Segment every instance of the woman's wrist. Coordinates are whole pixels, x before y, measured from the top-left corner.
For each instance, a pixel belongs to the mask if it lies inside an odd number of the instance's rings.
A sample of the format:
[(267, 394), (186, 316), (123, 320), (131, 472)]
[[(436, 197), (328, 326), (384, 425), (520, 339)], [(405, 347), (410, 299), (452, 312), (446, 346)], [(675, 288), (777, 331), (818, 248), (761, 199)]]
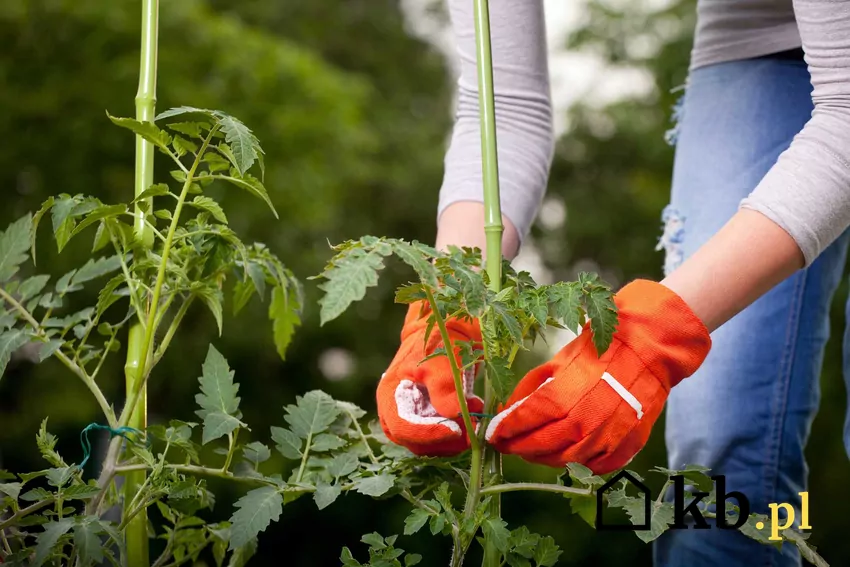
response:
[(743, 209), (738, 211), (723, 228), (660, 283), (681, 297), (707, 327), (712, 332), (788, 277), (804, 266), (804, 259), (799, 247), (788, 233), (764, 215), (755, 211)]
[[(483, 254), (486, 254), (486, 242), (484, 229), (485, 219), (485, 211), (483, 203), (462, 201), (454, 203), (446, 208), (440, 216), (435, 246), (439, 249), (445, 250), (451, 245), (462, 247), (476, 247), (481, 249)], [(512, 260), (516, 257), (519, 247), (519, 235), (513, 224), (503, 215), (502, 220), (503, 225), (502, 248), (502, 253), (505, 258)]]

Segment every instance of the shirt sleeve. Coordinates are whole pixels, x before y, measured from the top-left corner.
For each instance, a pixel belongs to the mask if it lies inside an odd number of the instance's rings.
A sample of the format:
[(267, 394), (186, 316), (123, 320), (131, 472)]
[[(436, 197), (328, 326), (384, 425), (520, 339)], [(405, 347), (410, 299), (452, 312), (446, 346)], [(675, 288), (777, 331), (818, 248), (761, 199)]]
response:
[[(539, 209), (546, 188), (554, 150), (554, 140), (543, 0), (493, 0), (490, 4), (491, 41), (501, 205), (503, 215), (513, 223), (522, 239), (526, 236)], [(483, 184), (473, 1), (469, 0), (447, 0), (460, 68), (458, 83), (456, 116), (449, 147), (445, 157), (445, 172), (439, 200), (438, 216), (451, 204), (462, 201), (483, 202)]]
[(775, 222), (791, 235), (803, 252), (807, 267), (850, 226), (850, 0), (794, 0), (794, 9), (811, 78), (814, 110), (810, 119), (751, 194), (740, 203), (742, 207), (760, 212)]

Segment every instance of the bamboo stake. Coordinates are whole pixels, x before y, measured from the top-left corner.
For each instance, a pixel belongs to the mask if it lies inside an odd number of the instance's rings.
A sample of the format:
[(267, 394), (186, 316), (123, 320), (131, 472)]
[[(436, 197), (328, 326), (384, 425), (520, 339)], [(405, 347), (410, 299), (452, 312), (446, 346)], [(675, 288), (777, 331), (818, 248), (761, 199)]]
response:
[[(141, 52), (138, 90), (135, 98), (136, 119), (140, 121), (153, 121), (155, 115), (157, 63), (159, 0), (142, 0)], [(141, 323), (136, 323), (130, 328), (125, 374), (127, 397), (138, 388), (139, 382), (144, 379), (145, 366), (150, 353), (144, 353), (145, 331)], [(148, 522), (146, 510), (142, 510), (128, 524), (125, 531), (128, 567), (150, 567), (147, 526)], [(136, 135), (136, 154), (134, 194), (138, 196), (153, 183), (154, 150), (153, 145)], [(153, 232), (146, 224), (145, 213), (137, 203), (134, 210), (134, 228), (136, 237), (145, 247), (151, 247), (153, 242)], [(131, 501), (145, 482), (145, 470), (127, 473), (123, 490), (125, 507)], [(146, 429), (147, 407), (147, 397), (144, 389), (139, 396), (128, 426), (141, 430)], [(148, 211), (153, 205), (148, 202)]]

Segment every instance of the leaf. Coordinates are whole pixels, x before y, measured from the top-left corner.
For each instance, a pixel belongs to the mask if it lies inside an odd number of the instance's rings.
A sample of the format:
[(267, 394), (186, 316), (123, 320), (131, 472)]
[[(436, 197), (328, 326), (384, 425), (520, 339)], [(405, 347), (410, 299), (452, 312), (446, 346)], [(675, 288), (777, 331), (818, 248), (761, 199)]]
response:
[(419, 564), (422, 560), (422, 556), (418, 554), (409, 554), (405, 556), (405, 561), (404, 563), (405, 567), (412, 567)]
[(572, 463), (567, 463), (566, 467), (571, 477), (586, 486), (593, 487), (601, 486), (605, 483), (605, 479), (597, 475), (594, 475), (591, 469), (579, 463), (570, 462)]
[(70, 284), (72, 288), (115, 271), (121, 268), (121, 258), (117, 255), (109, 257), (103, 257), (96, 259), (90, 259), (80, 268), (73, 274)]
[(546, 536), (540, 539), (540, 540), (534, 550), (533, 558), (539, 567), (552, 567), (556, 565), (559, 558), (563, 552), (555, 543), (554, 538)]
[(32, 222), (32, 227), (30, 237), (30, 246), (31, 250), (30, 252), (35, 266), (36, 262), (36, 246), (37, 228), (44, 215), (53, 207), (55, 200), (53, 196), (46, 199), (40, 208), (33, 217)]
[(21, 483), (16, 482), (12, 483), (0, 483), (0, 493), (5, 494), (10, 497), (14, 500), (17, 500), (20, 494), (21, 487)]
[(386, 548), (387, 546), (384, 542), (384, 538), (376, 532), (372, 532), (372, 533), (361, 536), (361, 542), (367, 544), (371, 549), (376, 550), (381, 550)]
[(304, 439), (316, 434), (324, 432), (337, 419), (340, 410), (332, 398), (320, 390), (315, 390), (306, 393), (303, 397), (296, 395), (296, 405), (291, 404), (285, 407), (286, 414), (285, 419), (295, 434)]
[(223, 330), (223, 317), (222, 296), (221, 292), (218, 288), (198, 282), (191, 287), (192, 293), (199, 298), (206, 306), (212, 314), (216, 322), (220, 337)]
[(358, 467), (359, 463), (358, 455), (348, 452), (347, 453), (339, 454), (334, 457), (327, 469), (327, 472), (335, 478), (343, 477), (348, 475), (355, 471)]
[(269, 448), (267, 446), (260, 442), (255, 441), (246, 445), (242, 448), (243, 456), (245, 459), (256, 466), (263, 462), (267, 461), (271, 455)]
[(44, 531), (37, 536), (37, 542), (33, 567), (41, 567), (50, 556), (59, 539), (69, 531), (74, 524), (73, 519), (65, 519), (48, 523), (44, 525)]
[(269, 309), (269, 317), (273, 323), (273, 336), (277, 352), (281, 359), (285, 360), (286, 351), (291, 342), (295, 327), (301, 323), (298, 311), (299, 306), (293, 290), (288, 290), (281, 286), (275, 286), (272, 291), (272, 297)]
[(365, 495), (375, 497), (381, 496), (389, 491), (395, 483), (395, 477), (388, 473), (383, 473), (374, 476), (358, 479), (354, 482), (354, 489), (358, 492)]
[(273, 426), (271, 429), (272, 438), (276, 443), (276, 449), (286, 458), (296, 460), (301, 458), (302, 454), (301, 450), (302, 442), (301, 438), (290, 430)]
[(282, 513), (283, 498), (276, 487), (267, 486), (250, 491), (235, 503), (237, 510), (230, 519), (232, 525), (229, 549), (234, 550), (247, 544), (261, 532), (265, 530), (272, 521), (277, 521)]
[(311, 448), (312, 451), (321, 452), (331, 451), (343, 447), (346, 443), (346, 441), (339, 437), (332, 434), (324, 433), (316, 436), (313, 440)]
[[(657, 502), (651, 501), (651, 518), (649, 530), (636, 530), (635, 533), (640, 539), (647, 543), (654, 540), (667, 530), (674, 519), (674, 511), (673, 504), (668, 502)], [(646, 522), (645, 511), (645, 501), (643, 497), (627, 497), (623, 507), (626, 512), (629, 516), (633, 524), (638, 525), (642, 524)]]
[(569, 500), (572, 512), (576, 514), (592, 527), (595, 527), (596, 522), (597, 504), (596, 497), (594, 496), (590, 497), (572, 496)]
[(112, 116), (107, 112), (109, 119), (116, 125), (130, 130), (160, 148), (166, 151), (171, 138), (168, 134), (156, 126), (153, 122), (139, 121), (129, 118), (120, 118)]
[(23, 303), (39, 294), (43, 290), (50, 278), (50, 275), (37, 275), (29, 278), (22, 282), (17, 292), (19, 296), (19, 302)]
[(195, 207), (210, 213), (216, 220), (223, 224), (227, 225), (228, 221), (223, 209), (216, 201), (211, 198), (204, 196), (196, 196), (192, 201), (187, 203), (188, 204)]
[(61, 347), (64, 344), (62, 340), (56, 339), (52, 339), (47, 342), (40, 344), (38, 352), (39, 362), (42, 362), (57, 352)]
[(420, 508), (414, 508), (410, 514), (405, 520), (404, 535), (411, 535), (417, 532), (428, 522), (430, 515), (428, 511)]
[(212, 118), (215, 116), (215, 111), (187, 106), (178, 107), (172, 108), (162, 112), (153, 119), (158, 122), (158, 121), (177, 116), (188, 114), (197, 114)]
[(225, 135), (225, 140), (231, 149), (234, 160), (234, 166), (238, 169), (240, 174), (243, 175), (250, 169), (258, 157), (259, 143), (254, 135), (248, 127), (243, 123), (234, 117), (226, 115), (221, 115), (219, 121), (222, 131)]
[(319, 510), (322, 510), (331, 504), (338, 498), (341, 493), (341, 487), (337, 484), (332, 485), (324, 483), (321, 483), (317, 485), (314, 495), (314, 500)]
[(365, 295), (367, 288), (376, 286), (378, 282), (377, 272), (384, 268), (383, 256), (375, 252), (365, 252), (361, 249), (354, 249), (336, 256), (332, 261), (331, 267), (321, 275), (328, 280), (318, 287), (326, 294), (318, 301), (321, 306), (320, 317), (320, 326), (336, 318), (344, 312), (352, 302), (361, 300)]
[(103, 547), (101, 542), (100, 535), (102, 532), (98, 518), (94, 517), (88, 517), (78, 521), (74, 528), (74, 543), (76, 547), (81, 567), (87, 567), (91, 565), (100, 565), (104, 559)]
[(424, 254), (409, 244), (396, 240), (393, 247), (394, 251), (398, 257), (415, 270), (421, 281), (432, 288), (439, 288), (439, 282), (437, 276), (437, 270)]
[(500, 518), (490, 518), (482, 523), (482, 529), (486, 541), (491, 542), (497, 549), (503, 553), (507, 552), (509, 548), (508, 542), (511, 534), (507, 527), (506, 522)]
[(494, 357), (486, 362), (487, 375), (495, 391), (497, 398), (501, 401), (507, 400), (516, 385), (516, 379), (512, 371), (508, 366), (507, 359), (500, 357)]
[(31, 215), (28, 214), (8, 226), (6, 230), (0, 234), (0, 283), (6, 282), (16, 274), (20, 265), (27, 260), (28, 256), (27, 252), (31, 244), (31, 236), (33, 232), (33, 221)]
[(240, 399), (237, 395), (239, 387), (233, 380), (234, 372), (230, 370), (224, 357), (216, 350), (214, 346), (210, 345), (207, 356), (202, 368), (202, 375), (199, 379), (202, 393), (197, 394), (195, 399), (202, 409), (195, 412), (204, 421), (202, 443), (204, 444), (230, 433), (238, 427), (244, 425), (236, 416), (238, 410)]
[(3, 375), (13, 353), (29, 342), (29, 337), (27, 333), (18, 329), (11, 329), (0, 334), (0, 378)]
[(100, 492), (99, 486), (93, 485), (73, 485), (65, 488), (62, 494), (64, 499), (69, 500), (87, 500), (97, 496)]
[(227, 567), (245, 567), (250, 559), (257, 553), (257, 539), (253, 538), (245, 545), (240, 547), (233, 551)]
[(561, 322), (566, 327), (573, 332), (577, 332), (581, 324), (580, 313), (582, 292), (581, 285), (577, 282), (559, 282), (545, 288), (554, 318)]
[(454, 271), (454, 275), (462, 285), (460, 290), (463, 295), (463, 299), (469, 314), (474, 317), (480, 317), (483, 313), (485, 305), (486, 291), (486, 287), (483, 279), (480, 273), (475, 272), (470, 268), (454, 258), (450, 260), (449, 264)]
[(109, 280), (100, 291), (98, 294), (98, 299), (96, 305), (96, 313), (95, 317), (98, 318), (116, 301), (123, 297), (115, 292), (125, 281), (125, 277), (123, 273), (119, 273)]
[(606, 351), (612, 340), (617, 324), (617, 308), (613, 300), (613, 292), (599, 281), (595, 274), (581, 273), (578, 278), (582, 285), (584, 301), (590, 322), (593, 342), (600, 357)]
[(275, 218), (280, 218), (272, 202), (264, 185), (256, 178), (249, 174), (244, 174), (240, 177), (223, 175), (217, 175), (216, 178), (229, 182), (234, 185), (247, 191), (256, 197), (264, 201), (274, 214)]

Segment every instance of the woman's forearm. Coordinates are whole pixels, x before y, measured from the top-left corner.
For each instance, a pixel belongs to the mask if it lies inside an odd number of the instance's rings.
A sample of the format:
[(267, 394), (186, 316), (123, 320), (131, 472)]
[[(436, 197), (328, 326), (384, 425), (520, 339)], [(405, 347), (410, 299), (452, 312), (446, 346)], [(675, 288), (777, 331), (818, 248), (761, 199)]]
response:
[(712, 332), (789, 276), (804, 266), (804, 256), (793, 238), (775, 223), (759, 212), (743, 209), (737, 212), (723, 228), (666, 278), (661, 283), (679, 295)]

